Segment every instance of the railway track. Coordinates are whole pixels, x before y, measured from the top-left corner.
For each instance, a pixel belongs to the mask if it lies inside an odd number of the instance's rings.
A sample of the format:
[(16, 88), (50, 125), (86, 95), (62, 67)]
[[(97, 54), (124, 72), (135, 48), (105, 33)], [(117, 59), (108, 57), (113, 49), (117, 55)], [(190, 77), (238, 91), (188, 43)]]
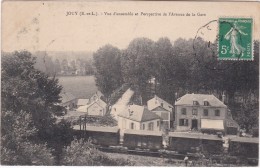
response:
[[(186, 155), (185, 154), (181, 154), (171, 151), (156, 151), (144, 150), (138, 149), (132, 150), (134, 149), (129, 149), (122, 147), (115, 147), (117, 148), (109, 147), (98, 147), (99, 150), (104, 152), (111, 153), (119, 153), (128, 154), (144, 156), (158, 157), (163, 158), (175, 159), (179, 160), (183, 160)], [(199, 157), (194, 154), (187, 154), (188, 158), (192, 160), (197, 160), (198, 158)]]
[[(137, 149), (133, 150), (134, 149), (128, 149), (124, 147), (120, 146), (115, 146), (117, 147), (98, 147), (99, 150), (108, 153), (119, 153), (126, 154), (143, 156), (147, 156), (161, 158), (171, 159), (176, 160), (183, 161), (184, 157), (187, 156), (188, 156), (190, 161), (195, 161), (196, 163), (199, 159), (199, 156), (193, 153), (185, 154), (175, 153), (177, 152), (165, 150), (159, 151), (153, 151)], [(250, 165), (257, 165), (258, 163), (258, 158), (247, 158)], [(216, 155), (212, 160), (215, 163), (221, 163), (220, 158), (221, 156)], [(233, 164), (235, 164), (234, 162)]]

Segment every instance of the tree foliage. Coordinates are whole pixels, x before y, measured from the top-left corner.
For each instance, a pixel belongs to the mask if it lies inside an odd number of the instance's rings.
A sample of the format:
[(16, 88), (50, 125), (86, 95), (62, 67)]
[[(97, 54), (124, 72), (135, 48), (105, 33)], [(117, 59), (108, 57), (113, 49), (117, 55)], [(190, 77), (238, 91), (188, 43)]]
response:
[[(143, 104), (155, 94), (169, 102), (172, 103), (176, 100), (175, 94), (180, 97), (187, 93), (196, 93), (213, 94), (221, 99), (224, 92), (226, 99), (227, 106), (232, 106), (232, 112), (235, 117), (238, 110), (247, 111), (246, 108), (242, 109), (234, 108), (237, 95), (242, 96), (244, 103), (253, 96), (255, 100), (258, 100), (259, 82), (259, 41), (254, 42), (254, 61), (227, 61), (229, 60), (222, 61), (218, 60), (217, 51), (217, 40), (213, 43), (204, 41), (202, 38), (190, 39), (186, 40), (180, 38), (173, 42), (172, 42), (166, 37), (160, 39), (157, 41), (153, 41), (147, 38), (137, 38), (132, 40), (127, 48), (122, 51), (121, 62), (121, 69), (123, 82), (128, 83), (139, 92), (139, 96), (134, 96), (138, 101), (133, 100), (133, 102), (142, 102)], [(249, 121), (250, 115), (246, 115), (242, 118), (238, 120), (239, 124), (243, 124), (243, 119)], [(102, 85), (106, 85), (106, 81), (101, 79)], [(154, 79), (154, 83), (151, 85), (151, 79)], [(109, 69), (106, 67), (107, 73), (110, 73)], [(103, 64), (107, 64), (104, 60)], [(254, 109), (258, 108), (254, 105)], [(96, 82), (99, 82), (98, 77)], [(237, 105), (240, 107), (240, 103)], [(99, 64), (105, 66), (107, 65)]]
[(18, 112), (22, 110), (31, 114), (35, 125), (38, 130), (44, 132), (48, 131), (55, 121), (53, 115), (58, 113), (57, 109), (60, 109), (57, 104), (60, 102), (60, 94), (62, 87), (58, 85), (58, 80), (54, 78), (50, 78), (46, 75), (38, 70), (34, 69), (35, 59), (29, 52), (23, 51), (21, 52), (15, 52), (9, 55), (3, 55), (2, 60), (2, 74), (1, 83), (2, 87), (1, 94), (2, 101), (1, 102), (2, 107), (5, 111), (9, 111)]
[(107, 97), (116, 89), (121, 86), (122, 82), (121, 67), (120, 56), (121, 58), (121, 51), (115, 47), (114, 47), (110, 45), (105, 45), (96, 51), (93, 56), (94, 60), (94, 64), (96, 69), (95, 78), (96, 76), (96, 84), (101, 92)]
[[(54, 78), (50, 78), (45, 74), (34, 68), (35, 60), (29, 52), (24, 51), (8, 54), (4, 54), (2, 58), (2, 74), (1, 83), (2, 87), (1, 94), (2, 115), (1, 120), (1, 129), (2, 133), (1, 138), (2, 143), (1, 147), (2, 153), (2, 163), (16, 165), (50, 165), (54, 164), (54, 156), (55, 152), (48, 147), (58, 147), (57, 143), (60, 139), (62, 145), (69, 139), (68, 126), (65, 126), (63, 123), (56, 125), (54, 116), (62, 109), (58, 104), (61, 100), (59, 95), (62, 87), (58, 85), (58, 81)], [(63, 135), (59, 136), (60, 131)], [(61, 132), (63, 128), (65, 131)]]
[(131, 166), (134, 164), (128, 160), (120, 159), (113, 159), (104, 153), (96, 149), (94, 145), (92, 145), (90, 141), (85, 141), (82, 139), (79, 140), (75, 139), (71, 142), (71, 145), (64, 148), (63, 150), (63, 154), (62, 158), (61, 165), (74, 166), (127, 166), (125, 165)]
[(1, 125), (2, 123), (1, 130), (1, 163), (5, 165), (54, 165), (54, 158), (52, 155), (51, 151), (46, 144), (39, 144), (35, 143), (30, 140), (37, 133), (37, 129), (33, 126), (32, 115), (23, 111), (18, 112), (2, 111), (1, 116)]

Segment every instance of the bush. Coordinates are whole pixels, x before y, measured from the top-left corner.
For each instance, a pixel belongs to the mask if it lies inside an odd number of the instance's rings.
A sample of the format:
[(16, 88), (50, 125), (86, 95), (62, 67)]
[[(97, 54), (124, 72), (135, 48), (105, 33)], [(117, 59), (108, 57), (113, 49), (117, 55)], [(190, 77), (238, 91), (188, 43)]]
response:
[(30, 139), (36, 134), (37, 130), (32, 125), (32, 119), (31, 115), (23, 111), (16, 113), (9, 111), (8, 112), (2, 111), (1, 126), (1, 164), (6, 165), (54, 165), (54, 157), (52, 156), (51, 149), (47, 148), (47, 144), (44, 144), (33, 142)]
[[(111, 115), (107, 114), (103, 116), (86, 116), (86, 122), (83, 115), (81, 119), (81, 123), (82, 125), (85, 121), (87, 124), (87, 125), (96, 126), (106, 126), (113, 127), (118, 125), (117, 121), (116, 121)], [(76, 122), (72, 123), (75, 125), (79, 125), (80, 123), (80, 117)]]
[(71, 145), (63, 149), (63, 153), (61, 161), (61, 165), (76, 166), (119, 166), (134, 165), (133, 163), (128, 160), (122, 159), (113, 159), (104, 153), (96, 149), (94, 145), (89, 141), (85, 141), (82, 139), (79, 140), (75, 139), (71, 142)]

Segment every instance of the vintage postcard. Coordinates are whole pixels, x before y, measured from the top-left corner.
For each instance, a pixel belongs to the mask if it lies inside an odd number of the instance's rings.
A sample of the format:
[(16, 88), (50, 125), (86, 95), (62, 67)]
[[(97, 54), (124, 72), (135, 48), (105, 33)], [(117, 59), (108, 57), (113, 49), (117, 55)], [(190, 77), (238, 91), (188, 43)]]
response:
[(210, 167), (259, 166), (259, 51), (260, 29), (260, 2), (151, 1), (3, 1), (2, 5), (1, 88), (1, 165), (110, 166), (151, 166)]

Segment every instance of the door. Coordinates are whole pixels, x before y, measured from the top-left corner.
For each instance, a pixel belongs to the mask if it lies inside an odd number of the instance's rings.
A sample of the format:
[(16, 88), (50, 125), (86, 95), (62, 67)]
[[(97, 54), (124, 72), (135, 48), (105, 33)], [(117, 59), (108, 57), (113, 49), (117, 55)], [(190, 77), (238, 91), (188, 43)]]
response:
[(192, 128), (192, 130), (195, 129), (197, 130), (198, 128), (198, 123), (197, 119), (193, 119), (192, 122), (191, 130)]

